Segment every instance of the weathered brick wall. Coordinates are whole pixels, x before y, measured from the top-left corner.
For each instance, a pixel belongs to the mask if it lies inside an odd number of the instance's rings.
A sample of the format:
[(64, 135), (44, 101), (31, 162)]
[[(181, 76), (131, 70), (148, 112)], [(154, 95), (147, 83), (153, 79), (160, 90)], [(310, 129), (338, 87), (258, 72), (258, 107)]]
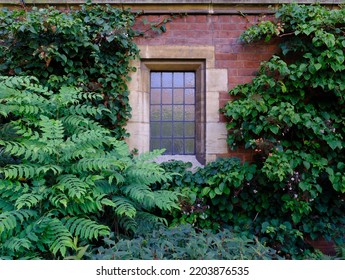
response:
[[(154, 35), (149, 32), (145, 38), (141, 37), (136, 40), (139, 45), (181, 45), (186, 46), (199, 45), (209, 45), (214, 46), (215, 52), (215, 67), (221, 69), (227, 69), (228, 75), (228, 88), (230, 89), (239, 84), (243, 83), (250, 82), (258, 69), (261, 62), (270, 58), (274, 53), (278, 51), (278, 42), (268, 44), (263, 42), (250, 45), (243, 44), (239, 39), (240, 34), (249, 26), (255, 23), (259, 20), (259, 16), (255, 15), (250, 15), (245, 17), (240, 15), (188, 15), (186, 16), (178, 17), (174, 19), (166, 25), (167, 31), (159, 35)], [(250, 151), (246, 151), (242, 148), (235, 151), (230, 151), (226, 154), (218, 154), (219, 157), (226, 156), (235, 156), (239, 157), (243, 160), (250, 160), (252, 155)], [(227, 92), (219, 92), (219, 106), (222, 107), (230, 98)], [(151, 22), (160, 22), (168, 16), (162, 15), (150, 15), (145, 18)], [(219, 122), (226, 122), (225, 118), (219, 113)], [(145, 30), (145, 26), (138, 26), (139, 29)]]

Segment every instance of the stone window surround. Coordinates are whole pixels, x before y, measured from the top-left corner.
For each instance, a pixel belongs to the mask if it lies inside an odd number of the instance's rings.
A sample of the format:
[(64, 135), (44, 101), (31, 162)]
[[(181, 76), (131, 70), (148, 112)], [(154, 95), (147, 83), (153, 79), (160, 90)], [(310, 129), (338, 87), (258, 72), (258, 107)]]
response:
[(215, 53), (214, 46), (155, 46), (144, 45), (139, 46), (141, 58), (133, 62), (133, 66), (138, 70), (132, 73), (131, 80), (128, 85), (130, 93), (129, 97), (129, 101), (132, 108), (132, 116), (127, 125), (127, 130), (131, 135), (126, 141), (131, 149), (137, 149), (139, 153), (145, 152), (149, 151), (149, 135), (150, 131), (149, 112), (150, 106), (149, 93), (150, 89), (149, 80), (149, 75), (151, 70), (162, 71), (186, 71), (191, 70), (196, 72), (196, 77), (198, 86), (197, 91), (201, 99), (199, 109), (199, 119), (197, 123), (198, 138), (197, 143), (197, 159), (203, 164), (215, 160), (218, 154), (224, 154), (228, 152), (227, 142), (226, 144), (227, 133), (226, 128), (224, 123), (219, 122), (219, 93), (228, 90), (228, 73), (227, 69), (219, 69), (215, 68)]

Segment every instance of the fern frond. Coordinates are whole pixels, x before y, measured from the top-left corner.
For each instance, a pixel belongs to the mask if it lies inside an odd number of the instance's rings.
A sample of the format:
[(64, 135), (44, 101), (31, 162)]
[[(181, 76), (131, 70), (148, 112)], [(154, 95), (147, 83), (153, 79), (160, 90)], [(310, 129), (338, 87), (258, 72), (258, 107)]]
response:
[(165, 150), (163, 149), (158, 149), (148, 152), (146, 152), (142, 153), (137, 156), (134, 157), (134, 161), (137, 162), (151, 162), (159, 156), (163, 154)]
[(75, 133), (75, 134), (84, 131), (88, 131), (92, 130), (97, 131), (101, 131), (107, 134), (110, 132), (99, 123), (87, 117), (82, 116), (78, 115), (67, 115), (60, 118), (66, 128), (66, 130), (72, 134)]
[(13, 156), (21, 156), (25, 154), (28, 149), (25, 143), (20, 143), (12, 141), (1, 141), (0, 139), (0, 145), (3, 145), (4, 147), (4, 152), (5, 152)]
[(42, 142), (46, 142), (48, 140), (53, 140), (53, 142), (48, 142), (48, 144), (51, 144), (55, 146), (59, 145), (63, 142), (64, 138), (64, 128), (62, 122), (58, 120), (51, 119), (43, 115), (41, 115), (39, 123), (40, 129), (42, 131), (41, 140)]
[(141, 184), (145, 184), (148, 185), (152, 184), (156, 182), (160, 182), (169, 180), (171, 177), (169, 173), (165, 172), (163, 168), (158, 165), (157, 163), (151, 162), (138, 162), (134, 165), (130, 166), (127, 170), (127, 174), (129, 178), (130, 181), (137, 182)]
[(49, 196), (49, 200), (55, 207), (60, 208), (62, 205), (64, 208), (68, 208), (67, 207), (69, 200), (65, 193), (59, 193), (57, 194), (51, 194), (53, 195)]
[(111, 194), (117, 192), (118, 189), (112, 184), (109, 181), (105, 180), (97, 180), (99, 181), (95, 182), (95, 190), (101, 193), (107, 194)]
[(133, 218), (126, 216), (120, 216), (119, 219), (118, 223), (120, 228), (121, 228), (127, 232), (135, 232), (138, 226), (138, 222), (137, 224), (138, 219)]
[(12, 179), (27, 178), (25, 179), (34, 178), (37, 174), (37, 170), (38, 166), (34, 164), (18, 164), (16, 165), (9, 165), (2, 168), (0, 168), (0, 174), (3, 174), (5, 179)]
[(95, 107), (90, 105), (82, 104), (79, 104), (75, 105), (71, 105), (69, 108), (69, 114), (72, 114), (84, 116), (93, 116), (102, 115), (103, 111), (108, 111), (104, 108), (99, 107), (97, 108)]
[(145, 200), (147, 202), (145, 203), (153, 204), (155, 198), (154, 194), (150, 188), (146, 185), (140, 184), (130, 184), (132, 185), (128, 185), (121, 187), (121, 190), (125, 195), (139, 203), (144, 203)]
[(44, 244), (46, 244), (49, 246), (49, 250), (56, 256), (59, 251), (63, 258), (66, 254), (68, 248), (75, 249), (75, 245), (73, 241), (73, 236), (62, 222), (57, 218), (49, 216), (45, 216), (38, 224), (42, 232), (40, 241)]
[(158, 190), (160, 191), (155, 191), (154, 194), (155, 198), (154, 199), (156, 206), (160, 209), (170, 211), (174, 209), (180, 209), (179, 202), (178, 204), (179, 197), (179, 193), (165, 190)]
[(32, 245), (30, 241), (26, 238), (23, 238), (13, 237), (8, 239), (3, 243), (2, 247), (6, 250), (8, 250), (14, 252), (22, 251), (26, 250), (30, 250), (30, 249)]
[(101, 131), (86, 131), (84, 132), (79, 132), (78, 134), (74, 134), (65, 141), (65, 145), (62, 151), (63, 156), (60, 160), (67, 161), (72, 159), (76, 159), (85, 157), (89, 157), (94, 154), (99, 157), (101, 156), (105, 156), (105, 153), (102, 153), (103, 147), (108, 143), (108, 138), (106, 134)]
[(77, 96), (78, 100), (87, 101), (96, 101), (103, 100), (103, 96), (101, 94), (93, 92), (84, 92), (80, 90), (77, 94)]
[(63, 219), (62, 218), (62, 222), (71, 233), (72, 235), (77, 236), (83, 239), (97, 239), (101, 236), (104, 236), (110, 234), (110, 230), (107, 226), (101, 225), (90, 219), (85, 218), (71, 217), (73, 218), (68, 217)]
[(84, 158), (78, 161), (78, 163), (71, 165), (71, 168), (73, 172), (77, 173), (101, 171), (122, 169), (126, 166), (122, 160), (115, 159), (113, 158), (101, 157), (99, 158)]
[(115, 205), (115, 214), (119, 216), (126, 216), (130, 218), (134, 218), (137, 212), (137, 210), (134, 205), (133, 202), (126, 198), (121, 196), (116, 196), (112, 198), (112, 200)]
[(10, 203), (14, 204), (17, 199), (24, 193), (25, 193), (29, 190), (29, 186), (28, 185), (17, 180), (15, 181), (7, 180), (3, 179), (5, 180), (0, 180), (0, 194), (1, 198), (9, 202)]
[(46, 165), (38, 167), (37, 169), (37, 173), (38, 175), (45, 174), (50, 171), (56, 176), (60, 175), (63, 171), (63, 167), (58, 165), (50, 164), (46, 164)]
[(76, 176), (74, 175), (69, 174), (65, 175), (62, 175), (57, 178), (58, 182), (57, 186), (54, 187), (59, 189), (66, 190), (69, 197), (73, 199), (78, 198), (76, 199), (81, 199), (86, 193), (89, 189), (90, 188), (88, 184), (81, 180)]
[(104, 194), (97, 196), (89, 196), (91, 195), (86, 196), (80, 201), (69, 201), (68, 206), (66, 209), (60, 209), (61, 212), (70, 215), (78, 215), (92, 213), (99, 213), (103, 211), (104, 203), (103, 204)]
[(0, 76), (0, 81), (4, 83), (7, 86), (11, 88), (22, 88), (22, 86), (25, 86), (30, 85), (35, 82), (38, 82), (38, 80), (36, 77), (30, 76)]
[(5, 231), (9, 231), (15, 229), (17, 226), (19, 221), (20, 224), (24, 222), (26, 220), (37, 215), (37, 212), (32, 210), (24, 209), (20, 209), (18, 210), (14, 210), (6, 212), (1, 213), (0, 216), (0, 234)]
[(15, 204), (16, 209), (20, 209), (24, 207), (30, 208), (38, 204), (43, 198), (43, 196), (39, 194), (31, 193), (28, 193), (24, 194), (18, 198)]

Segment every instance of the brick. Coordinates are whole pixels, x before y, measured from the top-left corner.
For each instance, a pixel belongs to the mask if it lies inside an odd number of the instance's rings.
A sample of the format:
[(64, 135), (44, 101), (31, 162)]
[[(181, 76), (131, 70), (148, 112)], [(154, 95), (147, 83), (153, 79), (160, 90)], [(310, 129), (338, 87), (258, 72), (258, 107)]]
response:
[(219, 16), (218, 22), (225, 23), (231, 23), (232, 21), (232, 16), (228, 15), (222, 15), (224, 16)]
[(237, 60), (237, 54), (231, 53), (216, 53), (215, 57), (217, 61), (218, 60)]
[(205, 23), (209, 21), (208, 16), (204, 15), (197, 15), (199, 16), (195, 16), (195, 22), (198, 23)]
[(241, 68), (243, 69), (238, 69), (238, 76), (255, 76), (257, 71), (257, 69), (255, 68)]

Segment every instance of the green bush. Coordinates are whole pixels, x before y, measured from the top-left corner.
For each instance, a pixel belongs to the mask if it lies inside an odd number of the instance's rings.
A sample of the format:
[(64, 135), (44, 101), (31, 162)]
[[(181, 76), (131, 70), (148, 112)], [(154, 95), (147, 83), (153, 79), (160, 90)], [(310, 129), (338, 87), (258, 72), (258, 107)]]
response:
[[(236, 96), (221, 110), (228, 119), (228, 142), (231, 148), (241, 147), (253, 150), (254, 157), (252, 163), (242, 163), (236, 159), (220, 159), (207, 165), (193, 174), (185, 172), (185, 178), (174, 177), (170, 187), (178, 186), (185, 195), (181, 205), (181, 211), (175, 211), (171, 220), (173, 224), (190, 223), (199, 228), (210, 228), (214, 230), (230, 226), (236, 231), (249, 232), (258, 237), (260, 241), (275, 249), (277, 253), (288, 258), (310, 258), (310, 247), (305, 239), (324, 238), (335, 241), (339, 245), (344, 244), (345, 232), (345, 155), (344, 151), (345, 127), (344, 107), (345, 77), (344, 51), (345, 45), (345, 8), (330, 10), (320, 5), (282, 5), (277, 12), (275, 21), (263, 21), (245, 31), (240, 38), (249, 43), (264, 38), (268, 41), (278, 36), (280, 41), (281, 53), (274, 55), (268, 62), (263, 62), (258, 74), (251, 83), (240, 85), (229, 91), (230, 95)], [(180, 169), (172, 164), (169, 170)]]
[(84, 4), (79, 9), (71, 10), (59, 10), (52, 7), (46, 8), (40, 8), (34, 7), (28, 11), (3, 9), (0, 13), (0, 75), (9, 76), (34, 76), (45, 86), (56, 91), (63, 86), (77, 86), (83, 88), (83, 92), (95, 92), (103, 97), (92, 101), (93, 105), (98, 109), (107, 108), (103, 113), (91, 117), (110, 129), (114, 136), (120, 139), (127, 135), (124, 127), (131, 114), (128, 89), (129, 73), (135, 70), (131, 65), (131, 61), (138, 56), (139, 51), (132, 39), (139, 34), (133, 28), (136, 18), (136, 14), (128, 10), (115, 8), (108, 5), (94, 5)]
[(308, 236), (312, 238), (324, 237), (340, 243), (344, 242), (345, 230), (345, 174), (345, 120), (344, 94), (345, 90), (345, 57), (344, 53), (345, 43), (345, 11), (344, 6), (331, 10), (319, 5), (302, 5), (292, 4), (283, 6), (276, 11), (276, 20), (261, 22), (245, 31), (241, 37), (245, 42), (250, 43), (263, 39), (267, 41), (279, 37), (281, 52), (275, 55), (268, 61), (262, 63), (258, 74), (251, 83), (240, 85), (230, 91), (230, 95), (236, 96), (235, 100), (228, 102), (222, 111), (228, 119), (227, 127), (229, 131), (228, 142), (231, 148), (242, 147), (252, 149), (255, 154), (254, 161), (257, 167), (254, 181), (249, 183), (257, 190), (256, 196), (252, 194), (245, 204), (251, 204), (253, 208), (257, 208), (257, 215), (249, 208), (248, 218), (256, 221), (257, 232), (261, 232), (267, 240), (275, 241), (282, 250), (293, 255), (298, 254), (298, 246), (291, 246), (299, 243), (303, 237)]
[(97, 248), (93, 254), (88, 255), (88, 258), (99, 260), (132, 260), (136, 259), (147, 260), (230, 260), (264, 260), (281, 259), (273, 249), (263, 246), (257, 239), (233, 234), (230, 230), (224, 230), (218, 233), (213, 233), (209, 230), (205, 230), (198, 232), (191, 226), (186, 225), (172, 228), (166, 228), (162, 227), (144, 234), (143, 232), (130, 240), (122, 239), (115, 242), (111, 239), (105, 239), (107, 246)]
[(101, 237), (106, 236), (113, 232), (135, 232), (138, 220), (150, 224), (166, 222), (164, 218), (153, 215), (157, 208), (168, 212), (177, 207), (178, 193), (166, 190), (152, 190), (149, 185), (170, 179), (170, 174), (152, 161), (161, 151), (134, 156), (129, 153), (127, 145), (111, 136), (111, 132), (93, 120), (94, 116), (103, 112), (106, 108), (96, 108), (88, 103), (103, 98), (99, 94), (87, 92), (71, 87), (63, 87), (58, 91), (52, 91), (40, 85), (36, 78), (20, 77), (0, 77), (0, 238), (0, 258), (18, 259), (23, 258), (41, 258), (45, 259), (60, 258), (79, 253), (89, 246), (99, 244)]

